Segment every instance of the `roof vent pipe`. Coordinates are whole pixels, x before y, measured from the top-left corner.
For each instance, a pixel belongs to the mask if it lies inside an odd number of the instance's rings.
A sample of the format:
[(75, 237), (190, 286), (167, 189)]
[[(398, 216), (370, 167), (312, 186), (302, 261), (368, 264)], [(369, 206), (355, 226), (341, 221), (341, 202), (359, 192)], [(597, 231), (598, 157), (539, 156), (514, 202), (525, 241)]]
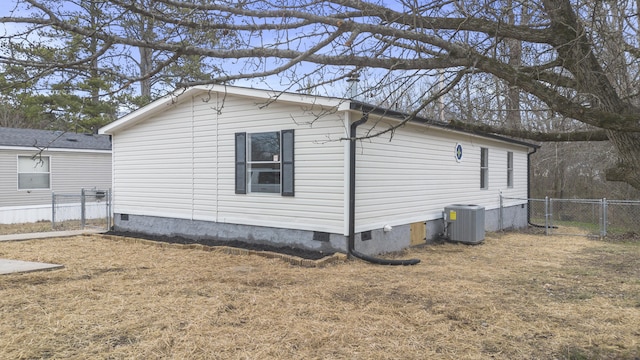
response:
[(353, 72), (349, 77), (347, 80), (348, 85), (347, 90), (346, 97), (351, 100), (357, 100), (359, 94), (358, 83), (360, 81), (359, 76), (357, 72)]

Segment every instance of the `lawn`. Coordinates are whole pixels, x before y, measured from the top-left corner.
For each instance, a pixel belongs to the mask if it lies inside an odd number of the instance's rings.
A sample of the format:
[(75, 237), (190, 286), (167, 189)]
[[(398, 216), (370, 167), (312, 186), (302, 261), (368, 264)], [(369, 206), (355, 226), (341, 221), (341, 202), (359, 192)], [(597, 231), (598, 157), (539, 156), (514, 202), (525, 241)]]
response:
[(0, 235), (14, 234), (25, 233), (48, 232), (53, 231), (52, 226), (50, 221), (39, 221), (41, 222), (32, 223), (10, 224), (0, 224)]
[(422, 259), (417, 266), (397, 267), (374, 265), (358, 260), (343, 260), (321, 267), (302, 267), (280, 259), (251, 255), (232, 255), (215, 251), (92, 236), (0, 243), (0, 258), (65, 264), (62, 270), (0, 276), (0, 359), (510, 359), (637, 359), (640, 355), (640, 242), (608, 242), (583, 238), (510, 233), (489, 234), (484, 244), (476, 246), (454, 244), (432, 245), (413, 249), (397, 256)]

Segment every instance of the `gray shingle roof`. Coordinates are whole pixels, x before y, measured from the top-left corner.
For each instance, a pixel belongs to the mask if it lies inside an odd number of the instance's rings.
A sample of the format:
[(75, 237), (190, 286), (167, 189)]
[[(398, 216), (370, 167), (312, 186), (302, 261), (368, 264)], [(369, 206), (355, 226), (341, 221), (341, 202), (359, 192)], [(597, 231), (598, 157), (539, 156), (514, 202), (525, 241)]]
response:
[(0, 146), (33, 147), (46, 147), (52, 149), (58, 149), (62, 148), (66, 149), (101, 150), (111, 150), (111, 142), (108, 135), (86, 134), (80, 134), (68, 132), (45, 130), (10, 128), (0, 127)]

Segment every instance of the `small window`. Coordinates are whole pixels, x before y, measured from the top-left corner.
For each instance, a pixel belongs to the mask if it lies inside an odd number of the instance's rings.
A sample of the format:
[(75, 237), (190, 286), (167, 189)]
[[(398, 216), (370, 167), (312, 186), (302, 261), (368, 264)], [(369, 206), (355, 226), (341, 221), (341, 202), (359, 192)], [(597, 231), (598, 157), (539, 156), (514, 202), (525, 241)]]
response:
[(481, 148), (481, 152), (480, 175), (480, 188), (483, 189), (488, 189), (488, 183), (489, 179), (488, 174), (489, 170), (488, 165), (488, 148)]
[(31, 157), (33, 156), (18, 156), (18, 190), (50, 189), (50, 161), (49, 157), (45, 156)]
[(236, 194), (257, 193), (279, 193), (283, 196), (294, 196), (294, 169), (293, 164), (294, 158), (293, 154), (294, 136), (293, 130), (284, 130), (280, 132), (246, 133), (236, 133)]
[(512, 189), (513, 185), (513, 152), (507, 152), (507, 187)]

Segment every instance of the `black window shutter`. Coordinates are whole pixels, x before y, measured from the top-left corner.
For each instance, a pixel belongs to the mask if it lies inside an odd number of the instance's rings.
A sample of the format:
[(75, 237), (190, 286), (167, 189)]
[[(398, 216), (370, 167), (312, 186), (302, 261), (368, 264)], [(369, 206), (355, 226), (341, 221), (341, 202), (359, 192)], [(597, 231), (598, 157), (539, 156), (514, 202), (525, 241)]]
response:
[(246, 188), (247, 184), (246, 177), (246, 133), (242, 132), (243, 133), (236, 133), (235, 136), (235, 194), (246, 194)]
[(294, 129), (289, 130), (281, 130), (281, 151), (282, 155), (281, 168), (281, 196), (294, 196)]

